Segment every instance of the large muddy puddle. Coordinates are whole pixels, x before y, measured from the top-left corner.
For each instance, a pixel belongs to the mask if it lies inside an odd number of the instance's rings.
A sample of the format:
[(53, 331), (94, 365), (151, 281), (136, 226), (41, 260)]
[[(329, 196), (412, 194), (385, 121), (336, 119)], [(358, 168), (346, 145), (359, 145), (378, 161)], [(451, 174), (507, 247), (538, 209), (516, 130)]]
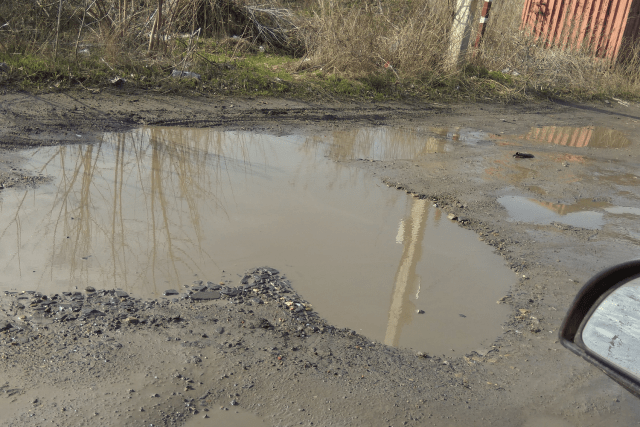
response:
[[(351, 328), (375, 340), (437, 354), (461, 354), (492, 342), (500, 333), (508, 308), (496, 304), (516, 277), (474, 233), (460, 228), (428, 202), (385, 187), (359, 169), (332, 161), (348, 158), (382, 158), (416, 156), (447, 149), (451, 138), (431, 139), (412, 132), (378, 129), (320, 137), (259, 135), (250, 133), (180, 128), (145, 128), (126, 133), (105, 135), (98, 144), (41, 148), (27, 152), (30, 169), (54, 177), (54, 182), (35, 189), (9, 189), (1, 192), (0, 290), (34, 290), (49, 294), (94, 288), (119, 288), (139, 297), (160, 297), (165, 289), (179, 289), (198, 280), (239, 284), (239, 273), (251, 267), (266, 265), (282, 270), (322, 317), (339, 326)], [(424, 138), (417, 149), (414, 140)]]

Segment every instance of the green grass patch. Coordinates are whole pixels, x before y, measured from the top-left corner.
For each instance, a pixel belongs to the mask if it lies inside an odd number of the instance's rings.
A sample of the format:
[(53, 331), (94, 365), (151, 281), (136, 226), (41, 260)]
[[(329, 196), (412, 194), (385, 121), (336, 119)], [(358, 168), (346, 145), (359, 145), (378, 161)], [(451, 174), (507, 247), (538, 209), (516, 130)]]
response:
[[(46, 56), (0, 53), (0, 62), (7, 63), (7, 72), (0, 72), (0, 85), (32, 91), (59, 91), (68, 88), (83, 88), (89, 90), (149, 90), (163, 93), (184, 94), (194, 93), (239, 96), (289, 97), (304, 99), (357, 99), (378, 101), (417, 99), (452, 102), (493, 100), (503, 102), (510, 102), (533, 98), (558, 99), (603, 99), (614, 96), (634, 99), (634, 94), (628, 91), (621, 93), (601, 92), (549, 85), (540, 85), (523, 77), (471, 65), (456, 73), (438, 74), (427, 71), (416, 77), (404, 77), (400, 71), (390, 70), (355, 76), (337, 73), (327, 73), (317, 67), (304, 68), (302, 60), (290, 56), (259, 52), (240, 52), (230, 48), (223, 49), (211, 41), (200, 42), (197, 50), (173, 60), (142, 57), (135, 59), (124, 56), (110, 63), (98, 50), (93, 55), (59, 56), (55, 61)], [(187, 71), (199, 74), (201, 79), (171, 77), (172, 70)]]

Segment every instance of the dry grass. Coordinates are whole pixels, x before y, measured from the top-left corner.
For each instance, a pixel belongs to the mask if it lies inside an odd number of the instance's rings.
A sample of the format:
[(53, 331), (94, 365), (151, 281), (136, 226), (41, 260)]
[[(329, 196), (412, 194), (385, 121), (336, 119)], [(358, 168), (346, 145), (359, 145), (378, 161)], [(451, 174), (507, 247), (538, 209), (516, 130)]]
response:
[[(202, 63), (203, 52), (211, 50), (211, 42), (217, 49), (245, 55), (267, 52), (302, 58), (290, 69), (299, 74), (307, 70), (344, 79), (366, 80), (375, 86), (423, 88), (448, 87), (450, 94), (459, 89), (472, 92), (476, 89), (499, 91), (502, 97), (521, 96), (536, 92), (554, 96), (565, 94), (587, 97), (606, 95), (640, 97), (640, 74), (638, 46), (628, 48), (627, 60), (615, 63), (593, 58), (587, 50), (566, 50), (547, 48), (520, 29), (523, 0), (495, 2), (483, 43), (478, 51), (471, 51), (466, 66), (451, 70), (446, 57), (456, 0), (270, 0), (266, 3), (257, 3), (253, 0), (43, 0), (34, 1), (6, 0), (0, 3), (0, 54), (5, 61), (13, 55), (31, 55), (57, 65), (61, 59), (79, 64), (90, 56), (112, 71), (135, 64), (139, 66), (161, 65), (163, 69), (186, 69)], [(387, 94), (408, 93), (394, 89), (381, 91)]]
[(312, 13), (311, 24), (313, 29), (308, 36), (309, 59), (327, 70), (338, 72), (346, 72), (358, 75), (381, 72), (387, 69), (395, 69), (398, 73), (414, 76), (430, 71), (442, 72), (446, 50), (448, 33), (452, 20), (452, 9), (447, 1), (387, 1), (348, 3), (335, 0), (319, 0)]

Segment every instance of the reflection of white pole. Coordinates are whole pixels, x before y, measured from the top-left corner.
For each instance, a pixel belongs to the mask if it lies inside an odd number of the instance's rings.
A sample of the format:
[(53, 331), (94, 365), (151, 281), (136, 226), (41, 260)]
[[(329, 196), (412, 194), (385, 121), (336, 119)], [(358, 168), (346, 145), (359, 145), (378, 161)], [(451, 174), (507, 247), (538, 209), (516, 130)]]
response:
[(475, 8), (476, 0), (456, 0), (456, 11), (451, 31), (448, 56), (447, 62), (447, 66), (452, 69), (457, 68), (464, 58), (470, 39), (472, 18)]
[(400, 227), (406, 236), (403, 240), (404, 248), (400, 264), (396, 276), (391, 305), (389, 311), (388, 323), (384, 341), (388, 345), (398, 345), (403, 317), (404, 300), (410, 284), (415, 283), (417, 276), (415, 272), (416, 265), (420, 258), (422, 239), (424, 232), (427, 203), (427, 199), (415, 199), (411, 210), (410, 225), (406, 221), (401, 220)]

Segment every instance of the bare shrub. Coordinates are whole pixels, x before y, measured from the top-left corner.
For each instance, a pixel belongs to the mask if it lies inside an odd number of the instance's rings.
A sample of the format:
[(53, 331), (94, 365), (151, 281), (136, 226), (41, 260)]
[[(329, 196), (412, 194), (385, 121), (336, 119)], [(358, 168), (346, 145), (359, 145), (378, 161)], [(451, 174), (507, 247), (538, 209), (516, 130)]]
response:
[(447, 36), (452, 20), (452, 8), (446, 0), (433, 1), (427, 0), (409, 1), (409, 0), (348, 3), (337, 0), (318, 0), (311, 22), (313, 29), (309, 34), (307, 41), (310, 59), (330, 72), (339, 71), (360, 75), (379, 72), (390, 66), (410, 75), (416, 75), (427, 72), (442, 72), (447, 44)]

